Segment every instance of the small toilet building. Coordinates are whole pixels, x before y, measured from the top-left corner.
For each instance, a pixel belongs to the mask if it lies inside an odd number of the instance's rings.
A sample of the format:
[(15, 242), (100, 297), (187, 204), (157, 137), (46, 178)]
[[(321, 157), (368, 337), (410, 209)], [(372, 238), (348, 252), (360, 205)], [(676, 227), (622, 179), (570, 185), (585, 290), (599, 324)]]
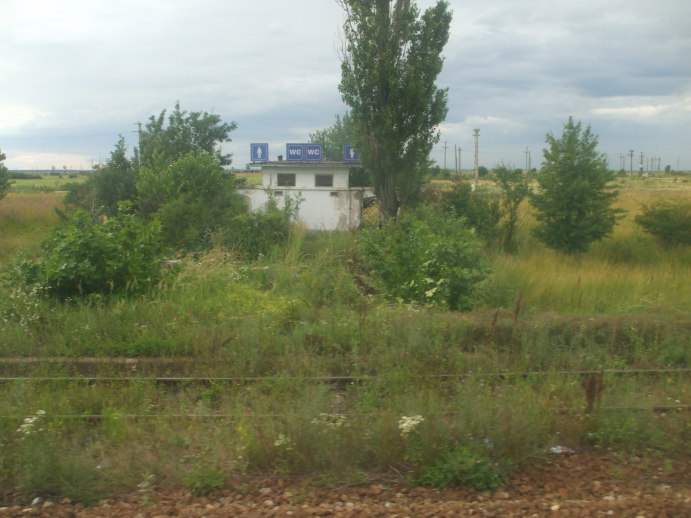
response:
[(349, 172), (353, 164), (348, 162), (325, 161), (313, 162), (293, 162), (280, 160), (273, 162), (252, 163), (253, 167), (261, 166), (262, 186), (243, 186), (237, 191), (247, 198), (249, 209), (255, 211), (265, 207), (271, 195), (277, 202), (279, 207), (283, 207), (288, 197), (299, 203), (298, 221), (304, 224), (309, 230), (347, 230), (356, 228), (361, 224), (362, 218), (363, 200), (373, 197), (373, 189), (369, 187), (349, 187)]

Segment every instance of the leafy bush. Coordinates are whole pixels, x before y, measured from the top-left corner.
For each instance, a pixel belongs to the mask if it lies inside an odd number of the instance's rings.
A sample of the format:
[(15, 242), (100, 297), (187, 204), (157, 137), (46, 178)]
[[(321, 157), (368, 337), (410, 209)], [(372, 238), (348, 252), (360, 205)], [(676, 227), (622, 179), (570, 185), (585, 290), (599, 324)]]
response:
[(420, 211), (399, 217), (396, 221), (390, 222), (381, 229), (372, 229), (361, 232), (359, 239), (359, 247), (376, 282), (389, 298), (401, 301), (444, 306), (455, 311), (469, 309), (473, 306), (476, 286), (486, 275), (488, 267), (481, 251), (481, 245), (472, 229), (467, 228), (463, 220), (445, 212)]
[(286, 244), (290, 233), (291, 221), (296, 218), (299, 207), (299, 201), (286, 199), (286, 205), (283, 209), (278, 208), (275, 202), (271, 197), (267, 207), (264, 211), (245, 212), (234, 217), (220, 230), (221, 244), (230, 248), (250, 259), (255, 259), (268, 253), (273, 246)]
[(42, 245), (45, 252), (42, 258), (37, 261), (25, 260), (16, 265), (13, 275), (15, 279), (30, 285), (40, 285), (47, 294), (63, 299), (90, 294), (138, 293), (145, 291), (160, 280), (162, 275), (161, 262), (164, 252), (161, 242), (161, 227), (157, 221), (145, 222), (133, 214), (128, 213), (129, 205), (123, 204), (120, 213), (116, 216), (96, 222), (85, 212), (77, 211), (66, 224), (58, 227)]
[(501, 225), (502, 242), (504, 251), (508, 253), (514, 253), (518, 250), (517, 236), (519, 220), (519, 208), (525, 197), (529, 195), (530, 189), (527, 179), (522, 170), (510, 167), (500, 163), (493, 171), (493, 176), (495, 181), (501, 192), (501, 204), (503, 221)]
[(479, 189), (473, 192), (470, 183), (458, 183), (449, 191), (442, 194), (441, 207), (452, 208), (458, 217), (465, 218), (466, 224), (474, 228), (479, 236), (487, 242), (493, 242), (499, 235), (499, 223), (502, 217), (502, 212), (499, 197), (487, 190)]
[(4, 197), (11, 185), (9, 171), (3, 163), (6, 158), (6, 155), (0, 151), (0, 200)]
[(474, 451), (467, 447), (460, 447), (446, 452), (436, 463), (423, 469), (421, 473), (416, 479), (417, 483), (442, 489), (455, 486), (466, 486), (482, 491), (490, 490), (504, 485), (501, 470), (485, 453)]
[(184, 480), (185, 484), (192, 494), (196, 496), (206, 496), (222, 488), (225, 481), (225, 475), (221, 469), (213, 465), (199, 465), (191, 470), (185, 475)]
[(219, 228), (227, 227), (235, 215), (245, 211), (245, 207), (235, 190), (234, 182), (220, 166), (219, 159), (212, 153), (198, 149), (179, 158), (171, 164), (160, 167), (144, 167), (140, 169), (137, 184), (140, 209), (147, 215), (156, 215), (162, 223), (164, 240), (167, 245), (177, 249), (197, 250), (209, 248), (211, 244), (211, 234)]
[(643, 205), (641, 214), (635, 217), (636, 223), (642, 227), (644, 231), (654, 236), (665, 245), (691, 245), (691, 200), (683, 199), (677, 200), (660, 200), (648, 205)]

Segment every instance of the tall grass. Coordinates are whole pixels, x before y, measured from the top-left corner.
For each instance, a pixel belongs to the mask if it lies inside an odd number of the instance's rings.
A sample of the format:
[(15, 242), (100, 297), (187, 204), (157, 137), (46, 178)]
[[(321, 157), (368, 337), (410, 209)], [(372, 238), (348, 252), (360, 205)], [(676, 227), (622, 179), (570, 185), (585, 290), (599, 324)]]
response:
[[(524, 235), (524, 246), (517, 256), (494, 255), (495, 274), (483, 289), (483, 307), (469, 314), (385, 302), (366, 288), (367, 279), (358, 266), (352, 233), (313, 234), (296, 227), (288, 244), (249, 264), (223, 249), (185, 258), (178, 275), (143, 297), (108, 300), (97, 298), (59, 303), (41, 298), (38, 292), (0, 284), (0, 368), (7, 377), (71, 377), (75, 380), (3, 380), (0, 408), (0, 484), (29, 499), (36, 494), (92, 502), (117, 490), (139, 490), (143, 503), (152, 487), (185, 487), (199, 495), (215, 489), (232, 477), (271, 473), (313, 476), (333, 484), (361, 482), (374, 472), (406, 473), (412, 481), (445, 482), (453, 464), (479, 466), (472, 475), (480, 488), (544, 456), (551, 445), (574, 447), (607, 446), (623, 452), (643, 446), (673, 456), (691, 441), (691, 427), (684, 412), (654, 413), (650, 407), (688, 404), (691, 391), (687, 373), (623, 375), (613, 371), (690, 367), (689, 250), (663, 250), (625, 221), (614, 236), (579, 258), (548, 252)], [(584, 387), (583, 371), (604, 371), (604, 392), (589, 403)], [(128, 363), (75, 363), (67, 360), (82, 357), (128, 357)], [(48, 209), (38, 218), (28, 201), (18, 204), (25, 218), (48, 223)], [(155, 376), (199, 377), (207, 382), (155, 383)], [(87, 383), (82, 376), (127, 377), (129, 381)], [(355, 379), (334, 385), (320, 382), (324, 376), (349, 376)], [(51, 362), (10, 363), (9, 357), (51, 358)], [(421, 416), (416, 428), (405, 432), (400, 423)], [(160, 364), (145, 361), (149, 357), (171, 360)], [(254, 377), (241, 382), (213, 378)]]
[(15, 252), (20, 251), (36, 251), (39, 243), (49, 232), (52, 227), (57, 223), (58, 219), (55, 209), (62, 207), (62, 200), (65, 194), (59, 193), (27, 194), (10, 192), (5, 198), (0, 199), (0, 269), (8, 263)]
[[(691, 190), (643, 190), (629, 188), (621, 192), (616, 206), (627, 211), (611, 237), (593, 245), (588, 254), (572, 256), (547, 249), (530, 235), (530, 227), (534, 222), (528, 205), (524, 204), (520, 254), (513, 256), (497, 254), (493, 257), (495, 275), (485, 287), (483, 298), (485, 305), (512, 308), (519, 300), (523, 309), (538, 312), (548, 311), (586, 313), (628, 313), (656, 308), (664, 310), (691, 310), (691, 294), (686, 287), (691, 277), (691, 248), (663, 248), (651, 236), (644, 234), (633, 220), (643, 204), (668, 196), (690, 197)], [(655, 179), (636, 179), (640, 180), (660, 181)]]

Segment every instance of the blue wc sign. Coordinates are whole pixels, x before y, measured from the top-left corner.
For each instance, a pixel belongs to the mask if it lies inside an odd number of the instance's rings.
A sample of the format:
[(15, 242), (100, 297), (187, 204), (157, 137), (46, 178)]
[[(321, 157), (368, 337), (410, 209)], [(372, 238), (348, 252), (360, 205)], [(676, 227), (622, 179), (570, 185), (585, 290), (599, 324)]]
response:
[(323, 158), (323, 148), (322, 144), (308, 144), (304, 143), (298, 144), (294, 143), (286, 144), (286, 157), (288, 161), (321, 161)]

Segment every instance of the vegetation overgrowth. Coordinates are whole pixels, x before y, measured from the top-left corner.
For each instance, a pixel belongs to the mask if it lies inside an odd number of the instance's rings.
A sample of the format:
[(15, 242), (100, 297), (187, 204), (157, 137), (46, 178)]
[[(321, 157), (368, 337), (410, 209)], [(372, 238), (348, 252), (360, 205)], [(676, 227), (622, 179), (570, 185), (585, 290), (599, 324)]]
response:
[[(473, 293), (475, 310), (462, 313), (435, 306), (397, 302), (383, 295), (358, 251), (358, 233), (312, 234), (293, 224), (286, 243), (264, 244), (263, 252), (251, 255), (223, 246), (180, 257), (175, 271), (138, 294), (75, 296), (64, 302), (43, 295), (40, 286), (0, 281), (0, 347), (4, 377), (0, 411), (0, 482), (26, 500), (37, 495), (93, 503), (113, 492), (139, 489), (144, 504), (152, 487), (185, 487), (197, 495), (212, 493), (230, 478), (263, 474), (305, 475), (327, 484), (358, 483), (380, 472), (406, 474), (411, 482), (442, 487), (459, 484), (485, 489), (502, 484), (511, 473), (550, 454), (550, 448), (604, 447), (673, 458), (690, 453), (691, 429), (688, 414), (691, 337), (691, 249), (663, 246), (634, 222), (642, 204), (670, 197), (691, 198), (685, 183), (668, 180), (665, 188), (644, 188), (649, 179), (659, 185), (664, 179), (620, 178), (618, 207), (628, 211), (609, 237), (577, 257), (546, 249), (529, 233), (533, 222), (528, 203), (520, 205), (515, 253), (506, 253), (502, 246), (487, 246), (484, 255), (492, 270)], [(60, 194), (10, 194), (0, 202), (1, 241), (28, 257), (40, 257), (39, 243), (57, 222)], [(204, 381), (155, 382), (155, 377), (200, 378)], [(6, 274), (14, 265), (9, 253), (2, 253), (1, 268)], [(129, 381), (86, 382), (87, 377), (125, 378)], [(323, 377), (344, 377), (339, 384), (325, 383)]]

